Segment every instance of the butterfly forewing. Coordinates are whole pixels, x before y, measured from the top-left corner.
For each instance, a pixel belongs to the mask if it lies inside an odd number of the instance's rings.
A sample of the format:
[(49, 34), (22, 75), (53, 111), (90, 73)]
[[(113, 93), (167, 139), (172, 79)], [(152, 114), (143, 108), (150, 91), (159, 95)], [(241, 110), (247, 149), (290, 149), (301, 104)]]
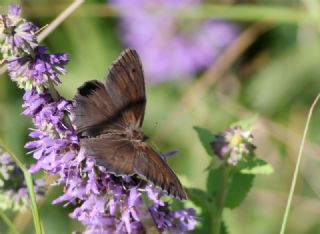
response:
[(121, 111), (113, 102), (111, 97), (107, 92), (103, 83), (102, 82), (93, 80), (85, 82), (82, 86), (78, 88), (78, 92), (74, 99), (75, 103), (74, 114), (74, 118), (73, 122), (76, 128), (77, 133), (83, 136), (98, 136), (102, 132), (107, 129), (120, 129), (124, 130), (124, 126), (119, 115), (121, 115)]
[(134, 50), (128, 49), (111, 65), (106, 77), (106, 85), (98, 81), (94, 80), (85, 82), (82, 86), (78, 88), (78, 92), (75, 97), (74, 124), (78, 133), (84, 136), (94, 136), (112, 130), (121, 130), (125, 131), (125, 127), (132, 126), (137, 128), (142, 125), (145, 109), (146, 100), (144, 78), (141, 63), (138, 55)]
[(136, 174), (144, 177), (160, 187), (171, 195), (184, 199), (186, 194), (179, 180), (163, 158), (147, 144), (143, 142), (145, 139), (144, 135), (139, 129), (142, 124), (144, 116), (146, 100), (145, 93), (145, 86), (143, 72), (139, 56), (133, 49), (126, 49), (120, 56), (111, 66), (107, 74), (105, 86), (101, 81), (88, 81), (78, 89), (78, 92), (74, 99), (75, 103), (73, 123), (80, 138), (80, 142), (81, 146), (85, 147), (88, 155), (94, 157), (97, 163), (105, 167), (110, 172), (117, 175), (132, 175)]
[(108, 73), (106, 77), (106, 87), (107, 91), (110, 95), (116, 106), (128, 107), (124, 109), (123, 116), (124, 121), (129, 125), (135, 124), (135, 126), (140, 127), (142, 124), (144, 116), (146, 100), (145, 93), (145, 88), (144, 77), (141, 62), (139, 57), (136, 51), (130, 49), (126, 49), (120, 56), (111, 66)]

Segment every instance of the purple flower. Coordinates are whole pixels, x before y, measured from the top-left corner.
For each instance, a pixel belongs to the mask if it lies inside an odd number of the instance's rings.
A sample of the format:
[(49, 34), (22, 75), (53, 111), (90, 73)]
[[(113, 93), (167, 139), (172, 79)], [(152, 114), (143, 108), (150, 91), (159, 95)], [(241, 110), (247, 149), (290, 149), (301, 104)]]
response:
[(13, 57), (7, 58), (7, 63), (8, 69), (10, 73), (11, 79), (17, 82), (20, 88), (30, 89), (33, 87), (39, 87), (47, 85), (48, 82), (51, 81), (55, 84), (61, 83), (58, 76), (66, 74), (66, 70), (64, 68), (68, 61), (68, 58), (66, 54), (46, 54), (46, 48), (42, 46), (37, 46), (34, 50), (33, 54), (22, 54), (22, 56)]
[(221, 160), (226, 158), (228, 163), (232, 165), (236, 165), (243, 157), (246, 157), (252, 154), (255, 147), (252, 142), (253, 138), (250, 131), (241, 129), (241, 127), (237, 126), (235, 127), (229, 128), (224, 132), (216, 135), (214, 140), (210, 143), (212, 148), (214, 152)]
[(3, 58), (7, 58), (7, 57), (15, 55), (22, 51), (27, 52), (31, 52), (35, 46), (37, 46), (36, 32), (38, 28), (32, 23), (27, 21), (21, 17), (21, 10), (19, 6), (15, 5), (9, 5), (8, 10), (8, 15), (0, 15), (0, 51)]
[[(8, 210), (17, 211), (24, 210), (30, 204), (27, 187), (25, 183), (23, 172), (21, 170), (16, 164), (8, 153), (4, 151), (0, 147), (0, 205), (0, 209), (4, 210)], [(41, 179), (34, 181), (34, 188), (36, 195), (38, 199), (43, 195), (44, 191), (43, 181)]]
[(141, 56), (143, 61), (147, 76), (152, 82), (159, 82), (167, 79), (191, 77), (196, 72), (212, 64), (222, 51), (227, 46), (235, 39), (238, 31), (236, 25), (219, 20), (198, 20), (188, 21), (176, 16), (176, 12), (186, 7), (195, 7), (200, 5), (202, 1), (196, 0), (173, 0), (112, 0), (113, 5), (120, 12), (121, 18), (121, 34), (125, 44), (137, 50)]
[[(50, 173), (60, 175), (57, 184), (64, 185), (64, 194), (53, 201), (54, 204), (63, 203), (77, 206), (70, 216), (82, 222), (86, 227), (85, 233), (139, 233), (145, 229), (145, 219), (151, 220), (157, 230), (173, 233), (184, 233), (195, 228), (195, 216), (193, 210), (186, 210), (174, 211), (170, 210), (169, 205), (161, 200), (162, 192), (157, 188), (134, 176), (117, 177), (107, 172), (105, 168), (96, 166), (94, 160), (86, 155), (85, 149), (80, 148), (78, 139), (72, 128), (64, 123), (64, 116), (72, 108), (71, 103), (61, 98), (57, 101), (53, 100), (47, 90), (39, 94), (35, 88), (26, 92), (24, 96), (24, 114), (31, 116), (36, 127), (29, 135), (35, 139), (26, 144), (26, 148), (32, 149), (33, 156), (37, 161), (30, 169), (31, 173), (42, 169)], [(145, 191), (151, 205), (147, 208), (142, 199), (142, 195)]]

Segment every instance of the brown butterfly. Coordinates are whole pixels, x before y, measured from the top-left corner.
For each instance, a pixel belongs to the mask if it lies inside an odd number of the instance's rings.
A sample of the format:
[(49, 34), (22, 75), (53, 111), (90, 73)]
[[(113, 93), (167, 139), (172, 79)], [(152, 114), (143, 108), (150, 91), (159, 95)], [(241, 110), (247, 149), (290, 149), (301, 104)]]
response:
[(157, 152), (144, 142), (149, 138), (140, 130), (144, 117), (146, 101), (144, 76), (141, 61), (136, 51), (131, 49), (126, 49), (111, 66), (107, 74), (105, 84), (96, 80), (88, 81), (78, 88), (78, 93), (74, 98), (75, 104), (73, 121), (78, 135), (80, 136), (80, 144), (86, 148), (88, 155), (94, 157), (99, 165), (103, 166), (110, 172), (118, 176), (123, 175), (138, 175), (144, 177), (159, 186), (169, 194), (182, 199), (186, 199), (187, 195), (179, 180), (173, 171), (168, 165), (162, 155)]

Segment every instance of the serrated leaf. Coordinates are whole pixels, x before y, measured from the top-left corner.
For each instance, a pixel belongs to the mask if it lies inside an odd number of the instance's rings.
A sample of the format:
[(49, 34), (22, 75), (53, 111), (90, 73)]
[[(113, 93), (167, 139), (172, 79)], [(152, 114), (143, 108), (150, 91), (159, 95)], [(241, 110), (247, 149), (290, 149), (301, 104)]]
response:
[(210, 145), (210, 142), (212, 142), (214, 138), (214, 134), (212, 134), (209, 130), (202, 128), (198, 127), (194, 127), (194, 128), (197, 133), (201, 143), (205, 149), (208, 155), (213, 156), (214, 156), (214, 153)]
[(250, 174), (245, 174), (238, 173), (234, 174), (231, 181), (229, 185), (229, 188), (226, 195), (225, 206), (232, 209), (236, 207), (243, 201), (250, 189), (251, 188), (254, 177), (254, 175)]
[(257, 157), (253, 157), (249, 159), (242, 163), (240, 171), (241, 174), (255, 174), (253, 175), (260, 174), (270, 174), (274, 172), (272, 165), (261, 159), (255, 158)]
[(208, 193), (213, 197), (215, 197), (218, 192), (221, 188), (221, 181), (223, 170), (223, 165), (222, 165), (218, 168), (217, 168), (210, 170), (208, 176), (207, 181), (207, 185), (206, 185)]
[(232, 125), (231, 123), (231, 127), (239, 126), (244, 129), (246, 129), (250, 127), (255, 119), (258, 117), (258, 114), (254, 114), (254, 115), (249, 116), (243, 119), (233, 123)]
[(187, 190), (188, 198), (196, 205), (202, 208), (203, 212), (208, 212), (213, 215), (217, 213), (217, 208), (214, 202), (214, 199), (206, 192), (202, 190), (195, 188), (188, 188)]

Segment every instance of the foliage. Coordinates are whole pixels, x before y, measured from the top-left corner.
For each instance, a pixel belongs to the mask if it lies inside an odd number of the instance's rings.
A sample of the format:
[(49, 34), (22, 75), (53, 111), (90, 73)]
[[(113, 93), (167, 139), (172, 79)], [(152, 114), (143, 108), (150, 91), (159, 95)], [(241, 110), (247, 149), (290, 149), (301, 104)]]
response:
[[(209, 171), (207, 181), (206, 191), (198, 189), (188, 190), (190, 200), (200, 207), (203, 220), (206, 225), (212, 225), (212, 229), (208, 230), (202, 225), (201, 231), (209, 231), (217, 234), (226, 233), (227, 227), (222, 218), (224, 208), (234, 209), (239, 206), (245, 198), (250, 190), (255, 176), (259, 174), (269, 174), (273, 172), (273, 167), (265, 161), (260, 159), (255, 155), (254, 151), (256, 147), (251, 143), (251, 135), (247, 133), (245, 129), (249, 128), (254, 117), (250, 117), (232, 124), (232, 128), (227, 129), (225, 132), (214, 135), (207, 129), (196, 127), (194, 128), (197, 133), (202, 146), (206, 149), (207, 154), (214, 158), (218, 158), (223, 162), (217, 167), (208, 166)], [(234, 163), (229, 160), (234, 152), (240, 153), (240, 159)], [(234, 151), (239, 148), (245, 148), (249, 150)], [(217, 229), (215, 225), (219, 227)]]

